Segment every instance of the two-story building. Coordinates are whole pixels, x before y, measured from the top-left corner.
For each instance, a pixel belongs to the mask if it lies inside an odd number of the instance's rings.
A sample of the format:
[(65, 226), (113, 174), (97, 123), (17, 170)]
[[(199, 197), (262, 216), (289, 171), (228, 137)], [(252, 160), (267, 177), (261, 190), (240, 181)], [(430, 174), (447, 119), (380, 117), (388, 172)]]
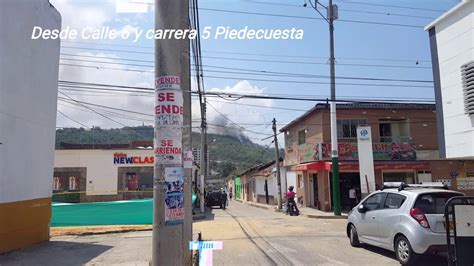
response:
[[(339, 158), (341, 202), (344, 210), (350, 208), (349, 189), (354, 188), (360, 192), (359, 157), (357, 143), (357, 126), (371, 126), (375, 179), (376, 185), (380, 186), (385, 182), (400, 182), (413, 183), (437, 181), (445, 182), (450, 188), (462, 190), (468, 194), (474, 194), (472, 188), (457, 184), (455, 179), (465, 172), (474, 171), (474, 163), (440, 160), (437, 141), (436, 107), (432, 104), (398, 103), (351, 103), (337, 105), (338, 150)], [(310, 110), (285, 126), (280, 131), (285, 133), (285, 158), (284, 165), (287, 169), (287, 176), (297, 176), (296, 189), (299, 201), (304, 206), (314, 207), (326, 211), (331, 210), (332, 173), (329, 104), (318, 104)]]

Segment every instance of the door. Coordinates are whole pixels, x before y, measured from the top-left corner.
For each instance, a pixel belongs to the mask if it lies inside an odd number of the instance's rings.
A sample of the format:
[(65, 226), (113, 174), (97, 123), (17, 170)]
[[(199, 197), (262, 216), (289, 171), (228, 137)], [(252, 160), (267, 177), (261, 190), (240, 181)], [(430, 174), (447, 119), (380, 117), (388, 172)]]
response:
[(317, 206), (313, 203), (315, 203), (315, 198), (314, 191), (313, 187), (315, 182), (314, 177), (314, 175), (312, 175), (309, 179), (309, 186), (310, 198), (309, 202), (311, 207)]
[(406, 201), (406, 197), (402, 195), (393, 193), (388, 193), (384, 202), (383, 209), (379, 211), (378, 218), (378, 232), (380, 239), (380, 241), (384, 244), (386, 248), (391, 248), (393, 245), (393, 237), (395, 233), (397, 226), (400, 222), (404, 207), (403, 205)]
[(313, 182), (311, 188), (313, 192), (312, 194), (313, 196), (312, 201), (311, 201), (314, 207), (320, 208), (319, 203), (318, 185), (318, 175), (316, 174), (312, 174), (312, 178)]
[(378, 219), (380, 219), (380, 211), (382, 210), (385, 199), (387, 193), (383, 192), (374, 194), (365, 200), (363, 204), (367, 210), (365, 213), (360, 213), (360, 220), (357, 230), (359, 234), (360, 239), (364, 242), (371, 244), (376, 244), (380, 242), (380, 239), (378, 229)]

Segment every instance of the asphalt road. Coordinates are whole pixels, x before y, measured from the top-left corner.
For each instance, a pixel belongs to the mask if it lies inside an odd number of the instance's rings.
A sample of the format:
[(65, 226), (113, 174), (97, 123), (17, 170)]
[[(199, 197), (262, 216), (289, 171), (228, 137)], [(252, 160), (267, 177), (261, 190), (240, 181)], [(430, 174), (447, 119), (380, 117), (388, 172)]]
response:
[[(214, 251), (213, 256), (215, 265), (400, 265), (396, 260), (393, 253), (385, 250), (368, 246), (360, 248), (354, 248), (350, 246), (349, 241), (345, 233), (346, 219), (316, 219), (300, 217), (293, 217), (271, 211), (249, 206), (245, 204), (233, 201), (225, 211), (220, 209), (213, 209), (213, 219), (194, 223), (194, 229), (202, 232), (204, 240), (210, 240), (223, 241), (223, 250)], [(445, 259), (438, 257), (424, 257), (419, 265), (446, 265)]]

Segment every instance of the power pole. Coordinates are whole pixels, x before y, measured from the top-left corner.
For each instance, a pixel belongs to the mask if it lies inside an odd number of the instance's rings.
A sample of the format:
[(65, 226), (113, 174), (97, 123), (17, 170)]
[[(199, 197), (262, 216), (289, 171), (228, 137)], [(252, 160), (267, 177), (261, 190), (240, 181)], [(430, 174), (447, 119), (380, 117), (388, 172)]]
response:
[(328, 13), (329, 26), (330, 38), (330, 80), (331, 90), (330, 97), (331, 95), (330, 107), (331, 141), (331, 145), (332, 149), (331, 153), (332, 157), (332, 164), (333, 196), (333, 209), (335, 215), (341, 215), (341, 201), (339, 183), (339, 170), (337, 130), (336, 103), (335, 78), (335, 67), (334, 44), (334, 20), (337, 19), (337, 14), (335, 14), (335, 10), (337, 13), (337, 6), (332, 4), (332, 0), (329, 0)]
[(280, 159), (278, 143), (276, 131), (276, 119), (274, 118), (272, 122), (272, 127), (274, 135), (275, 153), (275, 162), (277, 179), (278, 191), (278, 210), (281, 211), (282, 207), (282, 199), (281, 180), (280, 169), (279, 165)]
[(201, 213), (205, 213), (205, 191), (204, 193), (205, 185), (205, 181), (207, 173), (207, 136), (206, 113), (206, 107), (205, 98), (203, 98), (201, 104), (201, 156), (200, 168), (201, 166), (200, 187), (200, 209)]
[[(152, 265), (190, 265), (191, 257), (188, 247), (192, 232), (191, 209), (190, 176), (189, 171), (183, 169), (183, 152), (190, 148), (190, 113), (191, 103), (190, 99), (189, 54), (189, 40), (171, 39), (156, 39), (155, 44), (155, 106), (154, 151), (155, 155), (154, 174), (153, 225), (152, 252)], [(155, 30), (176, 29), (185, 29), (189, 28), (188, 5), (188, 0), (155, 0)]]
[[(327, 7), (320, 3), (319, 0), (315, 0), (314, 6), (311, 0), (308, 1), (314, 9), (329, 23), (330, 43), (330, 116), (331, 138), (332, 175), (332, 196), (333, 210), (335, 215), (341, 215), (341, 200), (339, 184), (339, 166), (338, 153), (337, 128), (336, 105), (335, 73), (334, 39), (334, 20), (338, 19), (338, 9), (337, 5), (333, 5), (333, 1), (330, 0)], [(319, 5), (327, 10), (327, 16), (324, 16), (318, 9)], [(307, 7), (306, 0), (304, 6)]]

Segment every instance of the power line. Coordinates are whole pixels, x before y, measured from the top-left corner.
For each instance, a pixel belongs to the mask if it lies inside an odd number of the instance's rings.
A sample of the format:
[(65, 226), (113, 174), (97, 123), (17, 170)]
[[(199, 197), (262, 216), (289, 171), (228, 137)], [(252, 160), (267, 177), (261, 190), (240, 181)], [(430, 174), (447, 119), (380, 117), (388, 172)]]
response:
[[(219, 97), (220, 96), (226, 97), (231, 99), (234, 98), (243, 98), (266, 99), (290, 100), (313, 101), (318, 101), (325, 102), (328, 100), (324, 98), (313, 98), (309, 97), (305, 98), (301, 97), (286, 97), (271, 95), (243, 94), (223, 92), (207, 92), (206, 95), (211, 96), (211, 95)], [(94, 89), (104, 90), (111, 91), (100, 87), (112, 88), (131, 88), (143, 91), (153, 91), (152, 88), (139, 87), (135, 87), (131, 86), (129, 87), (121, 85), (103, 84), (93, 83), (82, 83), (67, 81), (60, 81), (61, 86), (65, 86), (82, 88), (95, 90)], [(380, 103), (382, 100), (377, 101), (356, 100), (346, 99), (339, 102), (347, 102), (370, 103)], [(199, 93), (196, 91), (184, 91), (186, 92), (195, 94)], [(128, 92), (137, 92), (132, 90), (125, 90)], [(90, 86), (99, 86), (99, 88), (95, 87), (87, 87)], [(65, 83), (67, 84), (69, 83), (71, 85), (61, 85)], [(401, 100), (397, 100), (400, 102), (408, 102)], [(395, 100), (390, 102), (397, 102)], [(389, 101), (391, 100), (383, 100), (384, 101)], [(77, 84), (82, 84), (82, 86)], [(414, 102), (412, 101), (407, 101), (410, 102)], [(294, 94), (290, 94), (294, 96)]]
[[(60, 85), (60, 89), (72, 91), (86, 92), (93, 91), (97, 91), (103, 93), (108, 93), (113, 92), (118, 93), (123, 92), (128, 94), (129, 93), (134, 93), (138, 91), (133, 90), (115, 89), (99, 88), (87, 86), (71, 85)], [(379, 101), (388, 100), (394, 100), (405, 101), (409, 100), (411, 102), (415, 101), (420, 102), (434, 102), (433, 98), (404, 97), (372, 97), (368, 100), (381, 100)], [(221, 95), (207, 95), (210, 96), (215, 96), (228, 102), (229, 103), (235, 103), (236, 100), (240, 100), (240, 97), (236, 98), (226, 98)], [(356, 99), (367, 100), (367, 97), (347, 95), (345, 96), (341, 96), (341, 99)], [(302, 98), (315, 97), (327, 97), (324, 95), (302, 95), (298, 94), (297, 96)], [(293, 94), (270, 94), (276, 96), (296, 96)], [(149, 94), (153, 94), (152, 90), (151, 88), (147, 91), (139, 92)], [(255, 106), (257, 107), (268, 108), (265, 106)], [(277, 109), (290, 110), (288, 109), (279, 108)], [(228, 94), (224, 94), (224, 95), (228, 96)], [(142, 96), (147, 96), (146, 94)]]
[(346, 0), (342, 1), (343, 0), (339, 1), (342, 3), (349, 4), (366, 5), (375, 6), (387, 7), (404, 9), (415, 10), (429, 11), (436, 12), (445, 12), (445, 10), (432, 9), (415, 7), (404, 6), (390, 5), (384, 4), (370, 3), (364, 2), (348, 1)]
[(67, 115), (59, 110), (57, 110), (57, 112), (70, 120), (80, 125), (85, 127), (86, 128), (91, 128), (86, 125), (82, 123), (81, 123)]
[[(125, 126), (125, 125), (111, 118), (100, 113), (89, 107), (85, 105), (83, 105), (83, 106), (97, 114), (105, 118), (114, 122), (123, 126)], [(81, 102), (74, 99), (65, 93), (60, 91), (58, 92), (62, 94), (71, 100), (75, 102), (79, 103), (82, 105), (82, 103), (80, 103)], [(59, 97), (57, 98), (61, 98), (63, 97)]]
[[(270, 82), (280, 83), (301, 84), (328, 84), (330, 83), (316, 82), (309, 81), (289, 80), (275, 80), (267, 79), (245, 78), (240, 77), (218, 76), (212, 76), (206, 75), (206, 78), (218, 79), (237, 80), (259, 81)], [(406, 85), (384, 84), (368, 84), (346, 83), (338, 83), (338, 85), (351, 86), (372, 86), (389, 87), (410, 88), (434, 88), (430, 86), (418, 86)]]
[[(380, 12), (370, 11), (356, 10), (343, 8), (339, 8), (340, 11), (352, 12), (357, 13), (372, 14), (379, 15), (392, 16), (407, 17), (416, 18), (431, 19), (435, 19), (435, 17), (420, 16), (416, 15), (403, 14), (388, 12)], [(256, 4), (270, 5), (279, 6), (284, 6), (300, 8), (304, 8), (304, 6), (300, 5), (281, 3), (274, 3), (270, 2), (256, 1), (246, 0), (245, 2)]]
[[(290, 18), (304, 19), (317, 20), (325, 20), (322, 18), (315, 17), (297, 16), (292, 15), (274, 14), (269, 13), (249, 12), (233, 10), (221, 9), (203, 8), (199, 8), (202, 10), (216, 12), (220, 12), (238, 14), (254, 15), (261, 16), (281, 17)], [(356, 23), (369, 24), (373, 25), (396, 26), (401, 27), (420, 28), (424, 28), (423, 26), (419, 25), (406, 24), (392, 23), (378, 22), (372, 21), (356, 20), (352, 20), (340, 19), (337, 21)]]
[[(229, 51), (225, 51), (203, 50), (204, 53), (227, 54), (245, 55), (254, 56), (285, 57), (294, 58), (306, 58), (325, 59), (329, 58), (326, 56), (321, 56), (290, 54), (287, 53), (283, 54), (254, 53)], [(380, 61), (408, 62), (431, 62), (431, 60), (416, 60), (410, 59), (388, 58), (371, 58), (349, 57), (339, 57), (336, 59), (353, 60)], [(122, 60), (155, 63), (151, 60), (146, 60), (126, 59), (114, 57), (108, 57), (85, 55), (81, 55), (65, 53), (61, 53), (61, 55), (75, 56), (97, 58), (104, 58), (116, 60)], [(137, 48), (136, 46), (128, 45), (124, 45), (108, 43), (102, 43), (80, 42), (73, 42), (74, 44), (77, 43), (91, 45), (113, 46), (124, 47)], [(81, 47), (61, 46), (65, 48), (90, 49), (87, 47)], [(131, 50), (111, 50), (118, 52), (128, 52)], [(103, 48), (96, 48), (102, 51), (110, 51), (110, 50)], [(153, 47), (143, 46), (143, 48), (149, 49), (153, 49)], [(149, 54), (154, 54), (152, 53), (146, 53)]]
[[(314, 78), (330, 78), (326, 75), (318, 75), (303, 73), (281, 72), (269, 71), (271, 70), (254, 69), (238, 68), (221, 66), (211, 65), (202, 65), (209, 68), (237, 70), (260, 73), (269, 75), (270, 74), (287, 75), (292, 76)], [(361, 80), (384, 81), (392, 81), (411, 82), (434, 83), (430, 80), (424, 80), (402, 79), (390, 79), (367, 77), (354, 77), (338, 76), (337, 79), (352, 79)], [(112, 63), (103, 61), (83, 60), (79, 61), (86, 62), (101, 63), (110, 64), (114, 64), (127, 66), (129, 64), (119, 63)], [(128, 61), (152, 62), (154, 61), (139, 60), (129, 59), (123, 58), (119, 60)], [(110, 57), (92, 56), (86, 56), (91, 58), (114, 59)], [(220, 71), (210, 70), (206, 70), (206, 72), (222, 72)], [(150, 68), (152, 65), (143, 65)], [(233, 72), (224, 72), (227, 73), (235, 73)], [(74, 59), (66, 59), (69, 60), (76, 60)], [(96, 67), (94, 66), (87, 66), (90, 67)]]
[(241, 126), (238, 124), (234, 122), (225, 115), (223, 114), (215, 108), (212, 104), (208, 103), (209, 106), (220, 115), (232, 124), (245, 131), (251, 132), (252, 133), (260, 135), (270, 135), (264, 133), (253, 131)]
[[(224, 60), (244, 61), (249, 62), (256, 62), (279, 63), (302, 64), (319, 65), (327, 65), (327, 63), (314, 62), (294, 61), (271, 60), (255, 59), (240, 58), (222, 57), (207, 56), (203, 58), (206, 58)], [(398, 68), (402, 68), (423, 69), (431, 69), (431, 67), (411, 66), (396, 65), (366, 64), (341, 63), (336, 64), (339, 66), (349, 66), (372, 67), (379, 67)]]

